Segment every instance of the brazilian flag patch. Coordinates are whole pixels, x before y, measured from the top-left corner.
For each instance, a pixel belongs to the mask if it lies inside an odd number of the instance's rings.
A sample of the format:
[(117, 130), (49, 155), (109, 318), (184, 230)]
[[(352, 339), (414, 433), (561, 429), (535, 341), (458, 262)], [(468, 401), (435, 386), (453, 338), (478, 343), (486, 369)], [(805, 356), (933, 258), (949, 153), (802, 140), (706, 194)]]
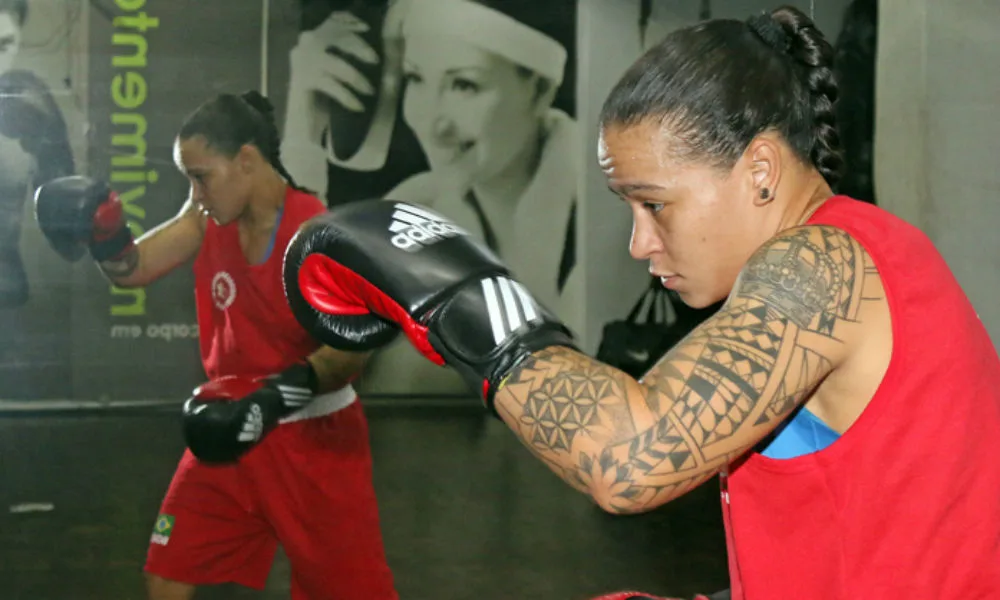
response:
[(151, 537), (151, 543), (167, 546), (173, 528), (175, 519), (173, 515), (161, 514), (157, 518), (154, 524), (153, 533)]

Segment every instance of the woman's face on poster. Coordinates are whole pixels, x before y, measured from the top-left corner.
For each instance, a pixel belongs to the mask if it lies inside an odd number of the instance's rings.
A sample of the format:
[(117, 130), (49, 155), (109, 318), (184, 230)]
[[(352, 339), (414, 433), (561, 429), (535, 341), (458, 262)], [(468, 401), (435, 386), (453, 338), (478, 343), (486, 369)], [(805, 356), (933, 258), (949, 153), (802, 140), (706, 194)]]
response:
[(0, 73), (4, 73), (10, 70), (21, 45), (21, 28), (18, 23), (16, 17), (12, 13), (6, 12), (0, 12)]
[(539, 98), (538, 78), (508, 60), (457, 39), (423, 36), (413, 36), (406, 39), (404, 68), (405, 88), (403, 106), (403, 118), (414, 132), (426, 155), (432, 170), (458, 170), (470, 181), (485, 180), (498, 174), (519, 154), (532, 151), (531, 145), (538, 143), (539, 117), (548, 106)]

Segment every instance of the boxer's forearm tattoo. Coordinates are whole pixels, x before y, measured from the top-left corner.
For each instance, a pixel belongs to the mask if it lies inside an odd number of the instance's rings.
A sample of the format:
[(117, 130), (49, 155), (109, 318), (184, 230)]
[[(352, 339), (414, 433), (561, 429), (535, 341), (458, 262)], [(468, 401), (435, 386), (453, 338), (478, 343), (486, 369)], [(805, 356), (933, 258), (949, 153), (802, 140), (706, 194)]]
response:
[(856, 320), (861, 303), (882, 297), (876, 271), (860, 246), (839, 229), (816, 227), (790, 232), (770, 242), (755, 255), (725, 306), (676, 346), (639, 382), (620, 371), (562, 347), (536, 353), (516, 371), (496, 397), (497, 409), (528, 447), (566, 481), (617, 512), (637, 512), (678, 496), (708, 479), (767, 434), (805, 398), (830, 370), (830, 356), (838, 350), (840, 326)]
[(109, 260), (99, 263), (99, 266), (106, 276), (113, 281), (122, 279), (130, 276), (136, 271), (139, 265), (139, 251), (137, 246), (134, 246), (118, 259), (114, 260)]

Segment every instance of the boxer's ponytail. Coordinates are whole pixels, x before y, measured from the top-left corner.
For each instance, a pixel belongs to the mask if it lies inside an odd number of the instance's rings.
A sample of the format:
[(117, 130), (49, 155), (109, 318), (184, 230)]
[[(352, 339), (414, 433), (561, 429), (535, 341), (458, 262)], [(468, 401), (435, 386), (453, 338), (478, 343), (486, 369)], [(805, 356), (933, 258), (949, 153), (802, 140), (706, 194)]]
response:
[(833, 69), (833, 48), (807, 16), (795, 9), (781, 8), (773, 12), (769, 18), (781, 27), (789, 42), (787, 53), (801, 71), (808, 92), (813, 126), (813, 138), (808, 156), (813, 164), (826, 180), (830, 187), (836, 189), (842, 174), (844, 162), (841, 151), (836, 119), (835, 105), (838, 97), (838, 88)]
[(280, 154), (281, 141), (275, 119), (274, 108), (268, 99), (256, 91), (248, 91), (239, 96), (224, 93), (211, 99), (200, 106), (185, 120), (178, 135), (182, 140), (197, 135), (203, 136), (210, 147), (228, 157), (234, 157), (243, 145), (248, 144), (255, 146), (274, 169), (295, 189), (308, 192), (296, 183), (281, 161)]
[(276, 171), (295, 189), (301, 191), (307, 191), (298, 185), (283, 164), (280, 157), (281, 139), (277, 126), (273, 106), (267, 98), (255, 90), (251, 90), (241, 95), (241, 99), (256, 111), (262, 117), (263, 125), (258, 137), (264, 144), (257, 144), (262, 153)]
[(834, 108), (838, 92), (832, 69), (833, 53), (831, 46), (808, 17), (796, 8), (786, 6), (744, 21), (721, 19), (708, 21), (674, 31), (630, 68), (610, 93), (601, 111), (601, 125), (632, 125), (652, 119), (670, 129), (673, 152), (693, 160), (700, 160), (730, 170), (756, 135), (771, 129), (781, 134), (802, 162), (814, 165), (833, 188), (839, 180), (842, 166)]

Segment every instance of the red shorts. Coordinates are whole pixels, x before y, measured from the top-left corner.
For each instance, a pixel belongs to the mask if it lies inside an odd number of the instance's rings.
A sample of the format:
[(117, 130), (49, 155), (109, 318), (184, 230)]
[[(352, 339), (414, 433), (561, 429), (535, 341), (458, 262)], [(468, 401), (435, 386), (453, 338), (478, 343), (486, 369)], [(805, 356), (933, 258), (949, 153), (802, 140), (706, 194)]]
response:
[(145, 571), (170, 580), (196, 585), (235, 583), (259, 590), (264, 588), (279, 543), (283, 546), (292, 567), (292, 600), (356, 599), (394, 600), (398, 598), (384, 552), (374, 488), (367, 422), (359, 400), (347, 407), (325, 416), (281, 424), (235, 465), (209, 466), (198, 462), (189, 451), (185, 451), (162, 504), (151, 539)]

